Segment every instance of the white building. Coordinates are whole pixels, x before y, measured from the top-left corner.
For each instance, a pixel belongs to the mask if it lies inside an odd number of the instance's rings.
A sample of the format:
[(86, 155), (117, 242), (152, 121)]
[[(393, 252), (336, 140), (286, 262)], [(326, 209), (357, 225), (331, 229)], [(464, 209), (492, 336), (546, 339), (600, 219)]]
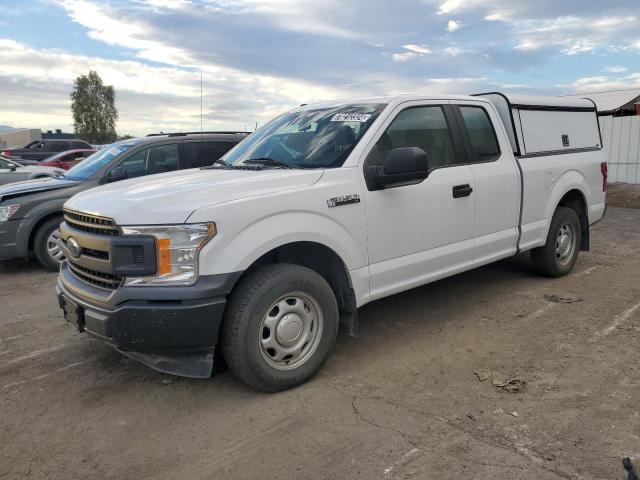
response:
[(0, 133), (0, 149), (4, 149), (21, 148), (33, 141), (40, 140), (42, 139), (42, 135), (40, 129), (28, 129), (17, 129), (3, 133)]
[(604, 148), (606, 152), (609, 166), (609, 181), (640, 184), (640, 88), (636, 89), (631, 89), (581, 94), (573, 96), (591, 99), (597, 107)]

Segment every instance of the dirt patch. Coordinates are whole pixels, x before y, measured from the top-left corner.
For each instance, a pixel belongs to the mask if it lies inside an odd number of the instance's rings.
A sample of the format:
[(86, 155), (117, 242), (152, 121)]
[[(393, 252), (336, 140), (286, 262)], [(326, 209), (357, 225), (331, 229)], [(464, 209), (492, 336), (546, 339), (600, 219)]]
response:
[(497, 480), (626, 479), (622, 458), (629, 456), (638, 465), (640, 451), (640, 210), (611, 208), (591, 232), (591, 252), (582, 252), (572, 274), (555, 280), (532, 275), (526, 254), (371, 303), (360, 310), (360, 337), (339, 337), (334, 353), (318, 376), (302, 387), (270, 396), (254, 392), (226, 373), (205, 381), (162, 375), (71, 329), (64, 323), (55, 298), (56, 275), (44, 272), (36, 263), (11, 262), (0, 265), (0, 479), (74, 479), (255, 479), (493, 479)]
[(613, 183), (608, 185), (607, 198), (607, 203), (608, 207), (615, 207), (640, 209), (640, 185), (619, 183)]

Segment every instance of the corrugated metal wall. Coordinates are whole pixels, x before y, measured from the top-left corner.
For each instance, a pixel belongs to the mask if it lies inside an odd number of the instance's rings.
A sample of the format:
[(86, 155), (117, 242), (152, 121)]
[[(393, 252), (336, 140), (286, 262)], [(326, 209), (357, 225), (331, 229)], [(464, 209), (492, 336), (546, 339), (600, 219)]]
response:
[(603, 142), (609, 168), (609, 181), (640, 184), (640, 116), (616, 117), (604, 116), (599, 117)]

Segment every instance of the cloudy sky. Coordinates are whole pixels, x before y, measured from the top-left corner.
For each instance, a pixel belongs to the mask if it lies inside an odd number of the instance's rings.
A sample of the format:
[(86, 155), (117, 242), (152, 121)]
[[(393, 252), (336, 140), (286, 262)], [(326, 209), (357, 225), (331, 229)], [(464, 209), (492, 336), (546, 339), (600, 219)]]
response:
[(72, 130), (69, 95), (74, 77), (96, 69), (106, 83), (115, 86), (119, 113), (118, 132), (139, 135), (154, 131), (198, 130), (200, 126), (200, 75), (204, 85), (204, 129), (248, 129), (297, 104), (324, 99), (395, 93), (469, 93), (491, 90), (546, 94), (556, 94), (640, 87), (640, 5), (637, 0), (379, 0), (131, 0), (0, 0), (0, 124), (47, 129)]

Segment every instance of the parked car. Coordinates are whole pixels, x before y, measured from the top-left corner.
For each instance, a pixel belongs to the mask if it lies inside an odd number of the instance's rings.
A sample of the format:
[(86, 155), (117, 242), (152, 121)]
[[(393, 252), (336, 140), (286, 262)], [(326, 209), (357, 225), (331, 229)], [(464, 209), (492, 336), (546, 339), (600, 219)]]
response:
[(339, 326), (353, 335), (357, 332), (357, 309), (371, 301), (530, 250), (534, 266), (541, 274), (556, 277), (570, 273), (581, 250), (589, 250), (589, 226), (604, 216), (607, 172), (595, 108), (590, 100), (496, 95), (483, 97), (443, 96), (396, 96), (302, 106), (267, 123), (210, 168), (161, 175), (104, 186), (76, 195), (66, 202), (60, 233), (67, 261), (62, 264), (56, 289), (66, 318), (75, 327), (116, 347), (120, 352), (164, 372), (194, 377), (208, 377), (221, 353), (233, 373), (256, 390), (277, 391), (304, 383), (320, 369), (333, 346)]
[(20, 157), (20, 162), (32, 160), (40, 161), (54, 154), (74, 149), (93, 149), (88, 143), (82, 140), (66, 140), (53, 139), (49, 140), (44, 140), (34, 141), (28, 144), (24, 147), (20, 149), (5, 149), (0, 154), (4, 156), (11, 156)]
[(53, 177), (64, 174), (64, 170), (55, 167), (39, 166), (24, 166), (0, 156), (0, 185), (4, 185), (25, 180)]
[(39, 165), (60, 168), (66, 170), (71, 168), (81, 161), (82, 161), (97, 151), (98, 150), (92, 148), (90, 149), (76, 149), (58, 153), (48, 157), (39, 163)]
[(171, 134), (133, 139), (115, 143), (101, 150), (58, 177), (21, 182), (0, 188), (0, 260), (28, 257), (31, 252), (48, 269), (57, 270), (64, 257), (60, 247), (58, 227), (62, 219), (64, 202), (76, 194), (100, 185), (130, 178), (136, 178), (152, 174), (209, 165), (246, 137), (246, 133)]

